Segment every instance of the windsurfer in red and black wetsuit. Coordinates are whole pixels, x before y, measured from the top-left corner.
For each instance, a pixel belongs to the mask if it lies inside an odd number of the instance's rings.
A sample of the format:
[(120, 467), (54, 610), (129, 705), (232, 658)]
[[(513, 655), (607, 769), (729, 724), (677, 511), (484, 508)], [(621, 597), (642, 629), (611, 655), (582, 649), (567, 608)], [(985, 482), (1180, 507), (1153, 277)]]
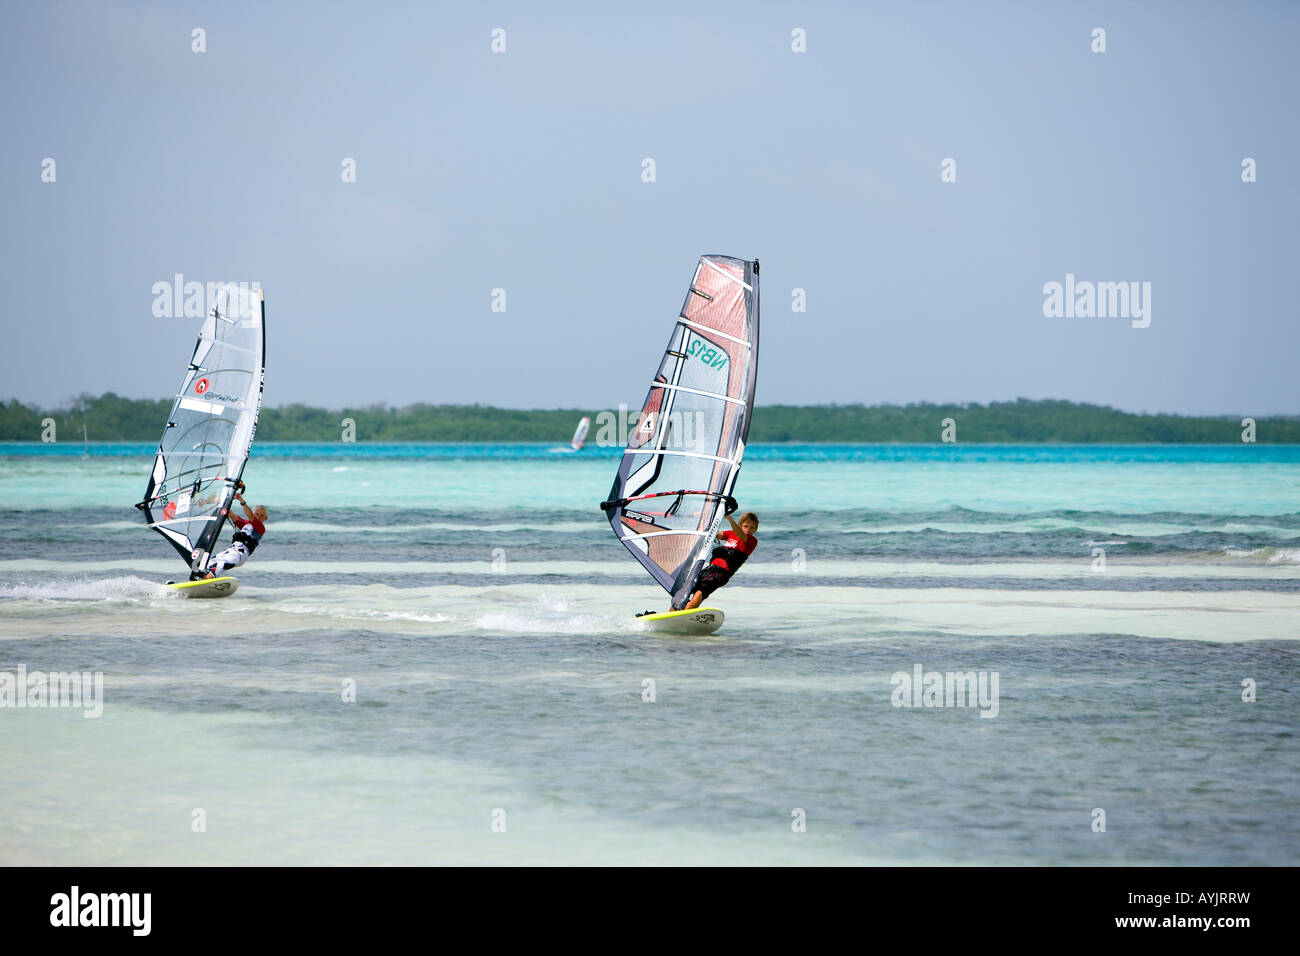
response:
[(711, 563), (701, 570), (695, 582), (693, 594), (683, 610), (697, 609), (706, 597), (727, 583), (757, 546), (756, 532), (759, 522), (754, 512), (745, 512), (738, 523), (728, 515), (727, 519), (732, 530), (725, 530), (717, 535), (718, 546), (713, 549)]
[(247, 519), (231, 514), (230, 519), (235, 525), (237, 529), (232, 541), (232, 545), (214, 557), (204, 577), (211, 578), (223, 575), (229, 570), (240, 566), (246, 562), (256, 548), (266, 530), (265, 525), (268, 515), (267, 509), (262, 504), (250, 510), (242, 495), (243, 483), (239, 482), (240, 489), (233, 498), (239, 502)]

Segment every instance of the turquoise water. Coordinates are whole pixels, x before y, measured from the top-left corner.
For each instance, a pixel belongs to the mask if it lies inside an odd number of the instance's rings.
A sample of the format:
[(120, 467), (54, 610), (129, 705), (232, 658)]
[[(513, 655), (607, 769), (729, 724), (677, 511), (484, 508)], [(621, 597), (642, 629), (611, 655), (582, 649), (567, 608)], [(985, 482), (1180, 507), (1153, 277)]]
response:
[[(1297, 626), (1300, 597), (1300, 449), (1284, 446), (772, 446), (751, 448), (736, 491), (742, 507), (760, 513), (759, 551), (711, 602), (727, 611), (727, 625), (708, 639), (647, 635), (630, 615), (666, 599), (617, 543), (596, 506), (608, 490), (619, 451), (532, 445), (260, 445), (245, 471), (249, 500), (269, 507), (268, 535), (228, 600), (184, 602), (158, 585), (185, 568), (135, 512), (153, 446), (105, 445), (0, 445), (0, 673), (85, 669), (104, 673), (103, 717), (85, 720), (75, 709), (0, 709), (1, 863), (876, 863), (1291, 864), (1300, 849)], [(997, 673), (998, 707), (894, 707), (893, 677), (922, 671)], [(1092, 831), (1096, 808), (1105, 809), (1106, 832)]]

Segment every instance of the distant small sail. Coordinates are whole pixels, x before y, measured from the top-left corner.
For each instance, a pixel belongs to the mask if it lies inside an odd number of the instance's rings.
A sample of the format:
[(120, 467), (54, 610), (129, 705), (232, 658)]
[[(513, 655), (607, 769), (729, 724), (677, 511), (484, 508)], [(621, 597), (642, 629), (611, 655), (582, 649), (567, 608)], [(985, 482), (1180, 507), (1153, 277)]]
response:
[(218, 290), (216, 306), (206, 318), (165, 427), (150, 473), (144, 500), (137, 505), (145, 514), (149, 526), (167, 539), (195, 572), (204, 569), (220, 534), (253, 441), (262, 398), (265, 362), (265, 309), (261, 291), (231, 287)]
[(580, 450), (584, 446), (588, 433), (590, 425), (590, 418), (585, 416), (579, 421), (571, 442), (571, 446), (574, 451)]
[(710, 255), (699, 259), (682, 308), (623, 456), (607, 501), (601, 503), (619, 540), (673, 598), (674, 608), (684, 605), (698, 572), (708, 559), (720, 521), (738, 506), (731, 496), (745, 450), (753, 407), (757, 369), (759, 318), (758, 262)]

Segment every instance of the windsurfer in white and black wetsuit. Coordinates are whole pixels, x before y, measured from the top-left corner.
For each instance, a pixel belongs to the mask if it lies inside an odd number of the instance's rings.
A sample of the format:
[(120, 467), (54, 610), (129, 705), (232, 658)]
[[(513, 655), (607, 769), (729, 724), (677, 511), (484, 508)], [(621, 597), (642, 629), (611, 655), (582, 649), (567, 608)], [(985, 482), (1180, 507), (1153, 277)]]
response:
[[(267, 509), (262, 504), (250, 510), (241, 493), (237, 491), (233, 499), (238, 501), (243, 509), (247, 519), (231, 514), (230, 518), (237, 528), (231, 546), (214, 557), (203, 577), (212, 578), (223, 575), (229, 570), (240, 566), (246, 562), (256, 548), (266, 530), (265, 525), (268, 515)], [(240, 485), (241, 491), (244, 485), (241, 481)]]
[(738, 523), (728, 515), (727, 519), (732, 530), (720, 532), (717, 537), (718, 546), (713, 550), (711, 563), (701, 570), (695, 581), (693, 594), (682, 610), (690, 610), (699, 607), (703, 600), (716, 590), (726, 584), (757, 546), (756, 532), (759, 521), (754, 512), (745, 512)]

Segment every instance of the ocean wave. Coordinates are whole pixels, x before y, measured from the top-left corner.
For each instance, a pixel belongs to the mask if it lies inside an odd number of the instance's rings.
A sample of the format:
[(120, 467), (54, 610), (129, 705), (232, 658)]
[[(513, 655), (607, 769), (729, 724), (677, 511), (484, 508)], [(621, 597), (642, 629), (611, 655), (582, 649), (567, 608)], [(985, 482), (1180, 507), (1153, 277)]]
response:
[(402, 621), (439, 624), (453, 622), (455, 618), (447, 614), (410, 611), (358, 608), (343, 608), (319, 606), (274, 604), (268, 609), (289, 614), (320, 615), (339, 620)]
[(484, 630), (526, 634), (575, 634), (604, 633), (612, 630), (631, 631), (635, 629), (635, 619), (587, 614), (554, 616), (538, 615), (515, 611), (497, 611), (478, 616), (471, 622), (474, 626)]
[(1280, 548), (1268, 546), (1244, 549), (1230, 546), (1222, 549), (1221, 553), (1231, 558), (1240, 559), (1254, 559), (1261, 562), (1271, 564), (1300, 564), (1300, 549), (1290, 548)]
[(0, 586), (0, 598), (48, 600), (113, 601), (136, 601), (175, 597), (176, 593), (167, 589), (163, 584), (132, 576), (94, 579), (88, 578), (55, 579), (35, 584), (19, 583)]

